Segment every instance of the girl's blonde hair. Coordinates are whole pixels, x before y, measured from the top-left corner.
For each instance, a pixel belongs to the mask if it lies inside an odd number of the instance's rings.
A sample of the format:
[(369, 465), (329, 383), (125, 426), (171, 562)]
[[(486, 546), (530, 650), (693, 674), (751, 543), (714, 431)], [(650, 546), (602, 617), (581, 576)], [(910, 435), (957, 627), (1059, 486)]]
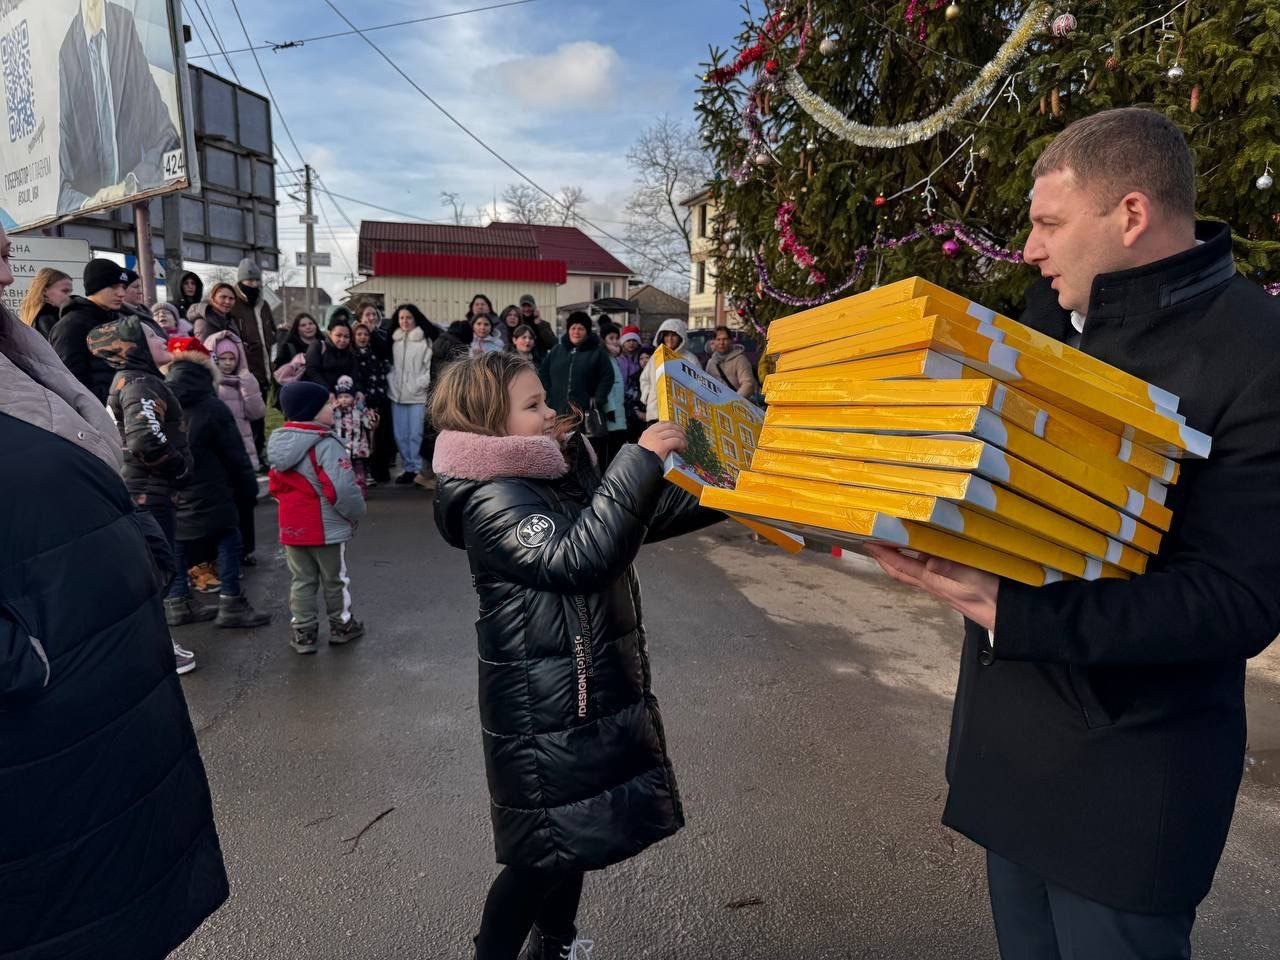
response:
[(50, 287), (62, 281), (72, 279), (69, 275), (64, 272), (48, 267), (39, 270), (20, 307), (20, 317), (23, 323), (29, 326), (33, 326), (37, 316), (45, 304), (45, 295)]
[[(506, 424), (510, 411), (509, 385), (523, 372), (537, 373), (533, 364), (513, 353), (493, 352), (457, 361), (450, 365), (433, 386), (430, 413), (431, 425), (438, 431), (450, 430), (492, 436), (506, 435)], [(560, 418), (552, 434), (558, 439), (562, 439), (577, 426), (580, 418), (576, 415)]]

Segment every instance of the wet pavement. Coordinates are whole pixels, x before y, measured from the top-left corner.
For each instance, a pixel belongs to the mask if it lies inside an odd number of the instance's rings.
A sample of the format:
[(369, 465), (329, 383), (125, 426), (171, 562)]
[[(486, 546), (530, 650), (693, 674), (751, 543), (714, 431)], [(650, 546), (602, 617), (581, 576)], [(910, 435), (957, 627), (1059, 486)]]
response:
[[(581, 918), (584, 934), (596, 940), (592, 960), (663, 958), (733, 960), (995, 957), (979, 850), (938, 824), (945, 790), (942, 771), (960, 632), (956, 616), (890, 583), (863, 563), (810, 554), (791, 559), (726, 523), (684, 541), (647, 548), (640, 561), (654, 678), (690, 825), (682, 833), (627, 863), (587, 879)], [(350, 553), (354, 603), (370, 634), (356, 645), (299, 658), (287, 646), (286, 569), (277, 552), (270, 504), (259, 507), (261, 564), (246, 582), (252, 599), (277, 613), (277, 625), (248, 633), (183, 627), (178, 638), (197, 652), (201, 668), (184, 681), (209, 771), (233, 897), (175, 956), (181, 958), (324, 960), (331, 958), (464, 958), (494, 868), (475, 699), (474, 598), (464, 555), (443, 545), (433, 527), (428, 496), (416, 490), (379, 488)], [(1217, 886), (1201, 909), (1196, 940), (1198, 958), (1273, 958), (1280, 935), (1280, 650), (1261, 658), (1250, 682), (1250, 764)]]

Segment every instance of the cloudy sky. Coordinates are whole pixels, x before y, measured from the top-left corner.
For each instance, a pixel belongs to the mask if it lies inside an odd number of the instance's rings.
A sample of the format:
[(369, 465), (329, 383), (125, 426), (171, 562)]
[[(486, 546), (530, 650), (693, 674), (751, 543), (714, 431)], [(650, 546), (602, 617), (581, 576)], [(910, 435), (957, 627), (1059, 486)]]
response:
[[(690, 119), (698, 72), (709, 43), (725, 44), (740, 28), (739, 0), (533, 0), (527, 3), (368, 34), (407, 74), (494, 149), (547, 189), (580, 184), (592, 200), (587, 212), (606, 230), (622, 234), (621, 211), (632, 180), (624, 155), (636, 132), (664, 113)], [(280, 109), (301, 150), (330, 191), (436, 221), (452, 216), (439, 200), (442, 190), (461, 194), (470, 214), (488, 205), (516, 177), (440, 113), (356, 35), (258, 55)], [(238, 1), (252, 43), (279, 43), (348, 29), (323, 0)], [(248, 46), (230, 0), (183, 0), (197, 37), (187, 48), (194, 64), (230, 74), (200, 10), (209, 15), (229, 52)], [(321, 225), (318, 249), (332, 251), (334, 268), (320, 278), (333, 293), (340, 292), (355, 258), (355, 234), (345, 221), (396, 217), (356, 203), (324, 202), (339, 245)], [(360, 27), (487, 6), (500, 0), (333, 0)], [(281, 192), (281, 244), (290, 258), (303, 244), (297, 209)], [(244, 85), (265, 92), (251, 54), (231, 53), (230, 60)], [(276, 113), (275, 135), (279, 155), (295, 168), (300, 164)], [(201, 58), (206, 46), (216, 58)]]

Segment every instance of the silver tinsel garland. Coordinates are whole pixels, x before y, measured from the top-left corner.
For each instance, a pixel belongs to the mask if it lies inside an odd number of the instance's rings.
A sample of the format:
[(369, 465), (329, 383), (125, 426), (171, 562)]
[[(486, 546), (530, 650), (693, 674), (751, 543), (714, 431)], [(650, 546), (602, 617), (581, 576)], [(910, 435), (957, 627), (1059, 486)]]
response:
[(930, 139), (949, 127), (989, 96), (1017, 59), (1024, 52), (1036, 33), (1044, 27), (1052, 8), (1051, 3), (1036, 1), (1029, 8), (993, 59), (983, 67), (977, 78), (950, 103), (922, 120), (897, 125), (880, 127), (861, 124), (850, 120), (824, 99), (811, 91), (795, 67), (788, 69), (783, 79), (784, 88), (816, 122), (843, 140), (868, 148), (892, 149)]

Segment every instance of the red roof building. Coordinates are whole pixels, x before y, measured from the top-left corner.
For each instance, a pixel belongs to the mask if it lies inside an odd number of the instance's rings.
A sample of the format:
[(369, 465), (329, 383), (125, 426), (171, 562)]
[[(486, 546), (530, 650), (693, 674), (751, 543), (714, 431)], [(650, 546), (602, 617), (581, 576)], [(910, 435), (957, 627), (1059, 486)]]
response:
[(372, 299), (388, 310), (409, 301), (423, 309), (432, 320), (444, 325), (465, 315), (472, 298), (480, 292), (489, 297), (497, 312), (526, 294), (536, 297), (541, 315), (553, 323), (558, 304), (627, 296), (632, 270), (578, 228), (496, 222), (480, 227), (375, 221), (361, 221), (358, 251), (359, 269), (366, 279), (348, 291), (352, 299)]

